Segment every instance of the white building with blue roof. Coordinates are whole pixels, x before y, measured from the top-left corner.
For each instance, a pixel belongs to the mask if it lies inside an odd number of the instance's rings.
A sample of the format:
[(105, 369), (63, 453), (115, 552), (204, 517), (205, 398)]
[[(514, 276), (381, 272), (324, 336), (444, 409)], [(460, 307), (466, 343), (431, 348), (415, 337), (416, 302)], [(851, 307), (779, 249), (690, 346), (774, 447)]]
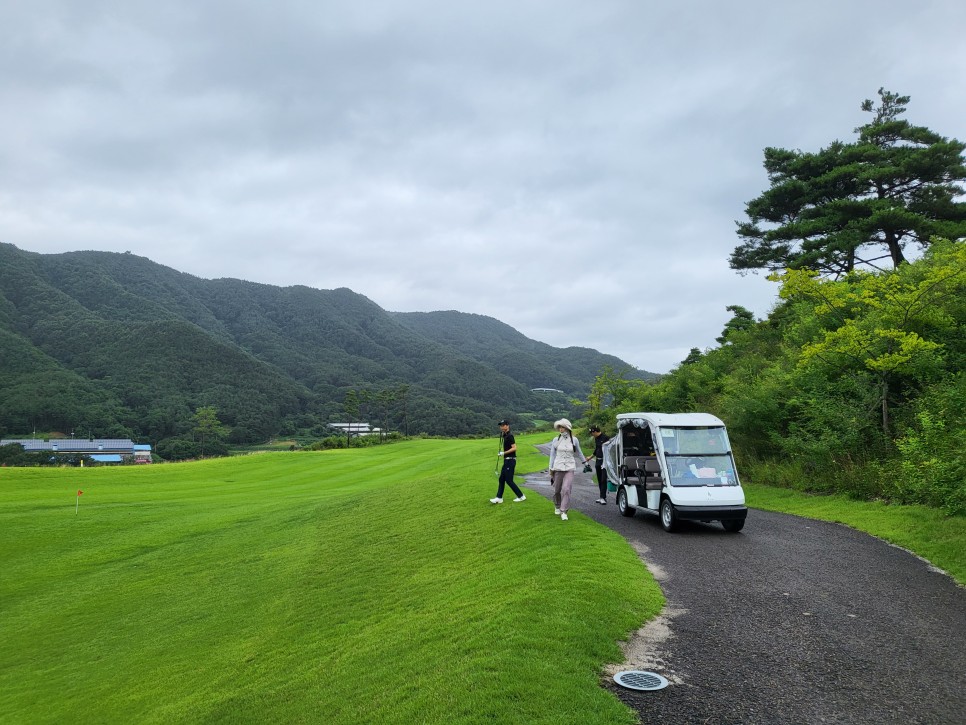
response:
[(27, 452), (39, 452), (48, 451), (54, 454), (77, 454), (86, 455), (97, 462), (116, 463), (131, 460), (137, 463), (152, 463), (151, 445), (136, 444), (130, 439), (86, 439), (66, 438), (45, 440), (37, 439), (0, 439), (0, 446), (14, 444), (19, 444)]

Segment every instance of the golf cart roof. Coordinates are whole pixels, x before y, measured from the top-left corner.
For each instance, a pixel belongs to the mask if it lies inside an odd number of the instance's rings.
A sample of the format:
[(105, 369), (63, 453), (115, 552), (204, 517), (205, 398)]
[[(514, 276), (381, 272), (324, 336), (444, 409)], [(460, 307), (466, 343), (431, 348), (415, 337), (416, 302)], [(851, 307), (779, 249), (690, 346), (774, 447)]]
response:
[(717, 417), (707, 413), (672, 413), (639, 412), (617, 414), (618, 426), (621, 427), (629, 422), (645, 422), (655, 427), (724, 427), (724, 423)]

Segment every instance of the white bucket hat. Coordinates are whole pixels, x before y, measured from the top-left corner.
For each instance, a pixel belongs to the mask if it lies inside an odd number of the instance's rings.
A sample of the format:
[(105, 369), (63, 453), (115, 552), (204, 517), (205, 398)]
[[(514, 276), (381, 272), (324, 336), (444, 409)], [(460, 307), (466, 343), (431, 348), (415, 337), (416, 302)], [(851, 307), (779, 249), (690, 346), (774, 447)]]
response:
[(566, 418), (562, 418), (554, 423), (554, 429), (558, 429), (562, 427), (566, 428), (568, 431), (572, 432), (572, 426), (570, 421)]

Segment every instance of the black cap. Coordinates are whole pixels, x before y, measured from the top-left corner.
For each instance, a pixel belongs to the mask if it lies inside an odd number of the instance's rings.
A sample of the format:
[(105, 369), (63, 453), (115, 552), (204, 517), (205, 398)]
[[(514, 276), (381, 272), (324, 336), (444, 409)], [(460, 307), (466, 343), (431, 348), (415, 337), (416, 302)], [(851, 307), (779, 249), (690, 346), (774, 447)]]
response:
[(499, 421), (498, 426), (502, 426), (505, 425), (510, 426), (509, 421), (505, 420), (507, 419), (502, 419), (504, 420)]
[(592, 425), (589, 429), (590, 432), (600, 432), (600, 428), (596, 425)]

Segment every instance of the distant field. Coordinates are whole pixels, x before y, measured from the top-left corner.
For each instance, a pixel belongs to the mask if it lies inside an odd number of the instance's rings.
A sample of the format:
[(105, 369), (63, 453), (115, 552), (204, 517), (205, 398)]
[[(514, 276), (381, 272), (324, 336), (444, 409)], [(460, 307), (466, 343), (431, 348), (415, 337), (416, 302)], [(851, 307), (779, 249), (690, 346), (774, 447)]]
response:
[(231, 452), (232, 455), (244, 455), (245, 453), (278, 452), (293, 450), (299, 447), (298, 442), (293, 439), (288, 439), (284, 440), (274, 440), (268, 443), (257, 445), (232, 447)]
[[(520, 504), (493, 505), (496, 439), (481, 441), (417, 441), (357, 450), (267, 453), (202, 462), (108, 469), (0, 469), (0, 557), (0, 722), (14, 722), (633, 723), (636, 716), (598, 684), (602, 664), (621, 660), (617, 641), (658, 611), (664, 601), (655, 583), (624, 539), (578, 514), (563, 524), (540, 495)], [(520, 460), (520, 473), (546, 466), (546, 458), (528, 451)], [(84, 491), (75, 515), (76, 490)]]

